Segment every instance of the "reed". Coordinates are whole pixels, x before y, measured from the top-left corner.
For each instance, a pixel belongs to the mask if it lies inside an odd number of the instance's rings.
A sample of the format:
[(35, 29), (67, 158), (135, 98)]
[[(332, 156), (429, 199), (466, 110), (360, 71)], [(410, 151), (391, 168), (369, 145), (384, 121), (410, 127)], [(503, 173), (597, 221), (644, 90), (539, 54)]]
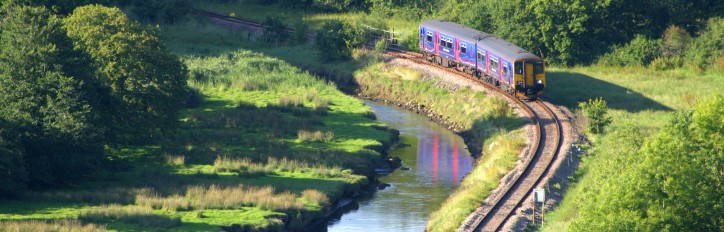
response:
[(157, 194), (148, 195), (146, 194), (136, 196), (136, 205), (142, 206), (149, 207), (153, 209), (160, 209), (173, 212), (190, 210), (190, 203), (185, 197), (176, 195), (168, 197), (164, 197)]
[(71, 232), (102, 232), (106, 231), (106, 227), (101, 225), (91, 224), (84, 224), (77, 220), (64, 219), (64, 220), (49, 221), (37, 220), (10, 221), (0, 220), (0, 232), (16, 232), (27, 231), (29, 232), (36, 231)]
[(215, 185), (207, 186), (194, 186), (188, 187), (186, 197), (191, 200), (193, 207), (199, 209), (238, 209), (242, 207), (248, 207), (255, 206), (267, 210), (281, 211), (293, 209), (302, 209), (304, 204), (296, 200), (296, 194), (289, 192), (275, 193), (275, 189), (271, 186), (261, 187), (248, 187), (241, 185), (233, 187), (223, 187)]
[(325, 132), (319, 131), (313, 131), (299, 130), (298, 133), (298, 140), (302, 142), (329, 142), (333, 141), (334, 137), (334, 132), (330, 131)]

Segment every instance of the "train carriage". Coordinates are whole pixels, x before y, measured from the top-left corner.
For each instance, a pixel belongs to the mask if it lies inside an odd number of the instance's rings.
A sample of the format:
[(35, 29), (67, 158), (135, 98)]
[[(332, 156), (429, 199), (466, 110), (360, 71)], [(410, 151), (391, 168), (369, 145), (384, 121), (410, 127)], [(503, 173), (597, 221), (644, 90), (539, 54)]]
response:
[(544, 62), (541, 58), (511, 43), (484, 32), (479, 31), (445, 20), (434, 19), (421, 22), (420, 27), (419, 45), (421, 50), (427, 59), (446, 67), (455, 67), (470, 74), (478, 77), (503, 89), (519, 98), (526, 99), (534, 99), (541, 95), (545, 84)]

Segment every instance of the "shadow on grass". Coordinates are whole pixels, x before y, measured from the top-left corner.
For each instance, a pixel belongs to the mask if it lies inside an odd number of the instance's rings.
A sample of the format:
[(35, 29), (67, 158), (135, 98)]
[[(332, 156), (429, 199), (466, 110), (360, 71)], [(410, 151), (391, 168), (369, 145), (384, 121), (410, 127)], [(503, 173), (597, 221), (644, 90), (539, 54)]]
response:
[(650, 110), (657, 111), (673, 111), (672, 109), (630, 89), (583, 74), (571, 72), (554, 72), (546, 72), (548, 86), (545, 91), (544, 98), (549, 98), (553, 102), (564, 105), (572, 109), (578, 109), (578, 102), (581, 102), (600, 97), (606, 100), (610, 109), (614, 109), (625, 110), (629, 112), (637, 112)]

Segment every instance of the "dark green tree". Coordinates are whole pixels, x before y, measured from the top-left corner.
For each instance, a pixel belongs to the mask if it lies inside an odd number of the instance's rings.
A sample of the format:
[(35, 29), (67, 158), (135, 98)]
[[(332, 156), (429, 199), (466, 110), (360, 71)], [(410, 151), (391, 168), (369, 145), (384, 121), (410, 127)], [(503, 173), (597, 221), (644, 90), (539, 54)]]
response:
[(97, 165), (104, 157), (101, 142), (102, 126), (97, 125), (98, 115), (93, 112), (92, 89), (85, 81), (89, 77), (82, 74), (84, 67), (84, 56), (72, 49), (72, 44), (62, 28), (61, 20), (42, 7), (11, 6), (7, 9), (8, 13), (2, 21), (2, 31), (0, 38), (0, 86), (0, 119), (6, 121), (10, 130), (15, 132), (15, 139), (22, 148), (10, 153), (23, 151), (23, 165), (28, 174), (29, 187), (45, 187), (75, 181), (96, 169)]
[(96, 71), (98, 87), (101, 101), (100, 107), (105, 123), (110, 129), (109, 137), (111, 143), (123, 143), (150, 142), (149, 139), (161, 134), (167, 134), (177, 126), (177, 113), (186, 98), (186, 69), (177, 56), (173, 55), (163, 44), (157, 35), (157, 28), (144, 28), (137, 23), (128, 19), (126, 15), (118, 9), (95, 5), (78, 7), (64, 22), (69, 37), (73, 39), (75, 48), (87, 52), (92, 59), (92, 63)]

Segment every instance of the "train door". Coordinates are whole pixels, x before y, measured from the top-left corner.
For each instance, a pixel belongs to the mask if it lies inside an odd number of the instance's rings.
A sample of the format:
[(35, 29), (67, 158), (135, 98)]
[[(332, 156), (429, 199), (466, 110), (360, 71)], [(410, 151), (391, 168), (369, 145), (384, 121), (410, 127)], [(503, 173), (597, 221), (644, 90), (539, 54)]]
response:
[(532, 61), (525, 61), (524, 64), (525, 68), (524, 77), (524, 86), (528, 88), (532, 88), (535, 84), (534, 64)]

